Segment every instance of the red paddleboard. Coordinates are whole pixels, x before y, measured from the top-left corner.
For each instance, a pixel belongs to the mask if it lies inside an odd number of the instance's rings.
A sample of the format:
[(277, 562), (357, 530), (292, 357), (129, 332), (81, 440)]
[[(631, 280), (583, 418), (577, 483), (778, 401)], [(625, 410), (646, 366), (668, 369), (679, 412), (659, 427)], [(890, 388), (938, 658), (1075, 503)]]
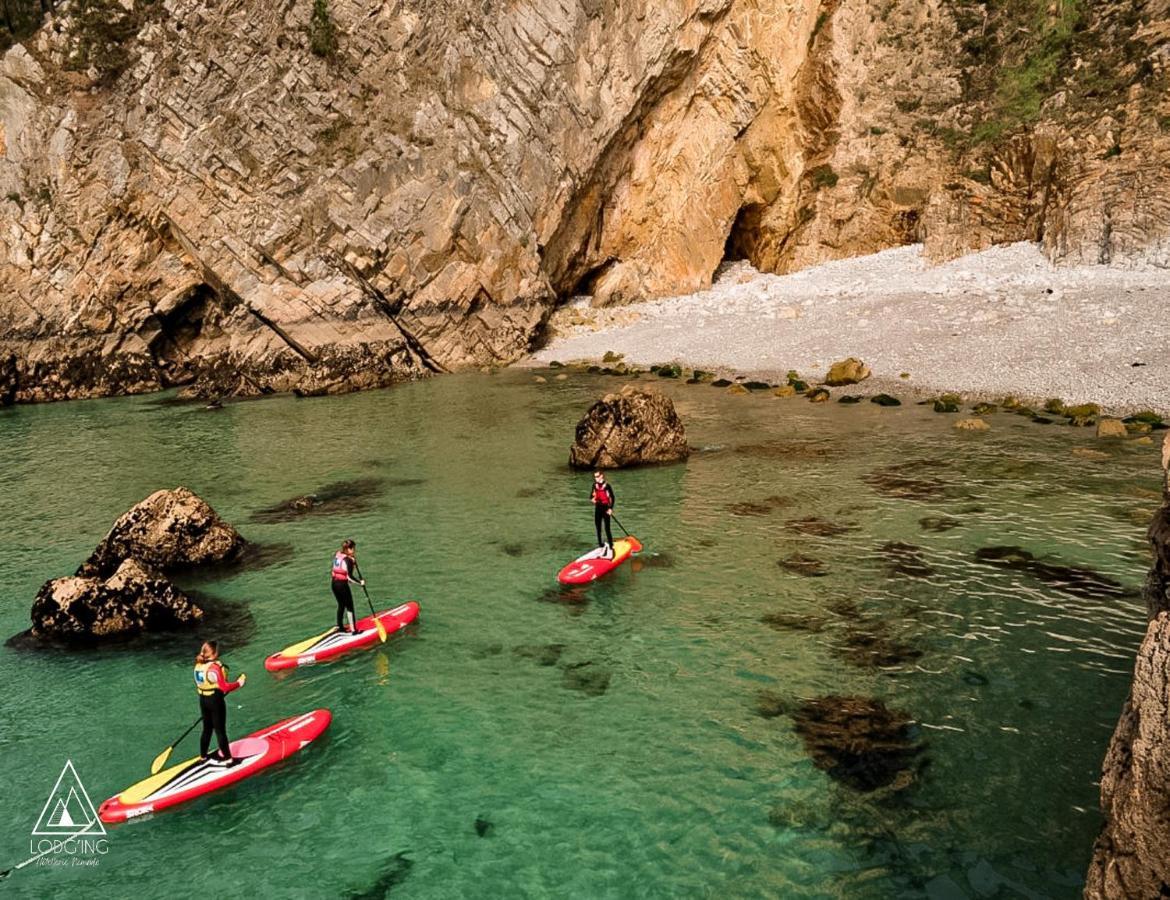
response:
[[(277, 671), (309, 665), (335, 658), (354, 650), (372, 646), (380, 641), (374, 622), (376, 616), (367, 616), (357, 621), (358, 633), (354, 634), (333, 629), (288, 647), (266, 658), (264, 665), (268, 671)], [(419, 616), (419, 603), (410, 601), (394, 608), (377, 613), (376, 617), (382, 624), (388, 635), (404, 628)]]
[(165, 809), (220, 789), (252, 776), (301, 750), (327, 729), (332, 717), (329, 709), (318, 709), (311, 712), (290, 718), (230, 743), (232, 755), (241, 761), (230, 767), (215, 765), (196, 757), (171, 767), (132, 786), (101, 804), (97, 813), (103, 823), (117, 823)]
[(614, 541), (612, 558), (602, 557), (603, 551), (600, 547), (580, 557), (563, 568), (558, 575), (558, 581), (563, 584), (586, 584), (608, 573), (620, 565), (633, 554), (642, 551), (642, 546), (638, 539), (632, 536)]

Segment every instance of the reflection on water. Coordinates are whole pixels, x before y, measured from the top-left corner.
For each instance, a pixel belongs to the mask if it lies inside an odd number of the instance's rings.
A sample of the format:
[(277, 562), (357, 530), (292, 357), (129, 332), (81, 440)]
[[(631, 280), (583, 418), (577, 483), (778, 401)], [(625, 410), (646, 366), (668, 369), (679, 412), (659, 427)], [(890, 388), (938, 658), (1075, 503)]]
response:
[[(1039, 428), (1015, 416), (991, 416), (992, 432), (967, 436), (925, 408), (822, 405), (667, 383), (698, 450), (686, 465), (614, 473), (622, 521), (647, 544), (644, 555), (587, 589), (556, 586), (554, 573), (593, 541), (586, 481), (565, 465), (575, 420), (611, 381), (590, 375), (536, 385), (522, 372), (492, 377), (458, 376), (345, 398), (278, 398), (209, 410), (139, 398), (0, 411), (0, 581), (4, 635), (24, 629), (30, 600), (44, 578), (72, 571), (123, 509), (158, 487), (189, 485), (265, 549), (253, 565), (187, 585), (250, 609), (252, 631), (228, 636), (227, 660), (252, 678), (232, 699), (230, 727), (237, 732), (322, 704), (337, 716), (328, 739), (278, 771), (172, 813), (112, 831), (110, 854), (96, 870), (25, 870), (4, 885), (11, 894), (189, 892), (193, 851), (212, 828), (225, 836), (218, 867), (199, 874), (208, 889), (229, 895), (292, 896), (306, 883), (324, 895), (419, 897), (535, 895), (869, 897), (1075, 896), (1098, 824), (1095, 777), (1125, 692), (1144, 617), (1137, 591), (1147, 566), (1139, 520), (1157, 499), (1157, 459), (1153, 449), (1095, 442), (1083, 429)], [(67, 755), (97, 800), (134, 781), (195, 712), (188, 671), (195, 639), (83, 654), (0, 650), (0, 677), (11, 687), (0, 710), (0, 777), (5, 785), (0, 867), (24, 859), (28, 833)], [(332, 623), (328, 556), (340, 538), (354, 536), (377, 603), (419, 599), (420, 627), (368, 653), (275, 679), (261, 670), (264, 655)], [(1074, 454), (1104, 448), (1106, 460)]]

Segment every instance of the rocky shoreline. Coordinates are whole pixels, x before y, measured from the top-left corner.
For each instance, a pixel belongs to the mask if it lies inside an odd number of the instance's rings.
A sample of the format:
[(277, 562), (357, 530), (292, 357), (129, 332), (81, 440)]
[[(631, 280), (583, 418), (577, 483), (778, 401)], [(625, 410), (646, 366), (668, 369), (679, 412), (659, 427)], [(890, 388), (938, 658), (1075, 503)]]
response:
[(1170, 434), (1163, 443), (1162, 463), (1165, 476), (1163, 505), (1156, 513), (1148, 531), (1154, 561), (1145, 585), (1145, 597), (1150, 621), (1137, 655), (1133, 683), (1103, 763), (1101, 781), (1101, 807), (1106, 821), (1095, 845), (1084, 894), (1088, 900), (1161, 897), (1170, 892), (1170, 847), (1166, 833), (1166, 810), (1170, 805), (1170, 602)]

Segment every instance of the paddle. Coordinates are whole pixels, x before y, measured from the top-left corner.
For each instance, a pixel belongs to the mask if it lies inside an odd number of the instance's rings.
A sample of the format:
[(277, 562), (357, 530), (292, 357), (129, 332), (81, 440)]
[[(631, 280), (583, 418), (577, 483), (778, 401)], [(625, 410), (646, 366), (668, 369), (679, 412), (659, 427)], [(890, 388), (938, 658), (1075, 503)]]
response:
[(615, 522), (625, 535), (627, 537), (631, 537), (630, 533), (629, 533), (617, 518), (611, 511), (610, 518)]
[(364, 579), (361, 574), (360, 569), (355, 565), (355, 570), (361, 583), (362, 590), (370, 607), (372, 617), (381, 643), (386, 643), (388, 636), (384, 626), (378, 618), (367, 590), (364, 583)]
[[(53, 841), (49, 848), (8, 869), (0, 870), (0, 879), (5, 879), (12, 873), (21, 869), (37, 861), (52, 852), (60, 852), (62, 844), (58, 841)], [(100, 819), (96, 818), (75, 835), (70, 835), (70, 839), (82, 836), (89, 832), (96, 825), (101, 827)]]
[(156, 774), (162, 770), (169, 759), (174, 749), (203, 719), (200, 715), (182, 735), (157, 756), (152, 762), (150, 771), (152, 775)]

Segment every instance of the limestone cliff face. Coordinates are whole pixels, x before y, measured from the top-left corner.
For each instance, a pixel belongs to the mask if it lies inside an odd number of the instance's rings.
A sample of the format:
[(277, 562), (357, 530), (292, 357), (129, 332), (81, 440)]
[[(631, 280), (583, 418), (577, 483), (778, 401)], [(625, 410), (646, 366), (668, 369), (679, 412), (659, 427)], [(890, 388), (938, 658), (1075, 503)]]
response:
[(1155, 559), (1145, 587), (1150, 623), (1138, 653), (1133, 684), (1104, 761), (1101, 782), (1101, 803), (1106, 822), (1095, 846), (1084, 895), (1091, 900), (1111, 900), (1170, 896), (1170, 755), (1170, 435), (1164, 442), (1163, 465), (1167, 472), (1165, 501), (1150, 527), (1149, 535)]
[(1137, 258), (1170, 264), (1170, 108), (1165, 100), (1170, 56), (1170, 0), (1022, 3), (995, 10), (966, 0), (516, 0), (329, 0), (337, 48), (318, 57), (310, 46), (312, 2), (155, 0), (120, 47), (127, 61), (111, 73), (66, 65), (80, 26), (67, 4), (0, 64), (0, 400), (28, 401), (190, 385), (195, 393), (350, 390), (451, 368), (511, 361), (528, 349), (556, 300), (584, 290), (604, 304), (701, 288), (729, 254), (775, 272), (922, 239), (937, 258), (1007, 240), (1041, 239), (1055, 259), (1121, 263)]

